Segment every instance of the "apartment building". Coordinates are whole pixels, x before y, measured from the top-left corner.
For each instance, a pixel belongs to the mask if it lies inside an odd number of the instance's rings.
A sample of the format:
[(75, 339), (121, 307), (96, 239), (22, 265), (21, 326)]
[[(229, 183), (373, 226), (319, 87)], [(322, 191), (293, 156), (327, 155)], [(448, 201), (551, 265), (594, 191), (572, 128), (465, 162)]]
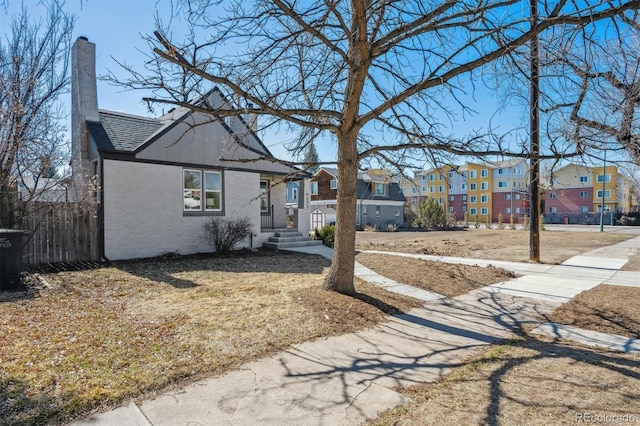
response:
[(582, 165), (569, 164), (553, 172), (548, 178), (548, 187), (545, 192), (544, 203), (545, 207), (544, 214), (550, 214), (565, 215), (581, 213), (597, 213), (601, 211), (604, 205), (604, 212), (630, 212), (632, 205), (631, 186), (629, 178), (620, 173), (615, 165), (611, 165), (604, 167), (590, 167)]

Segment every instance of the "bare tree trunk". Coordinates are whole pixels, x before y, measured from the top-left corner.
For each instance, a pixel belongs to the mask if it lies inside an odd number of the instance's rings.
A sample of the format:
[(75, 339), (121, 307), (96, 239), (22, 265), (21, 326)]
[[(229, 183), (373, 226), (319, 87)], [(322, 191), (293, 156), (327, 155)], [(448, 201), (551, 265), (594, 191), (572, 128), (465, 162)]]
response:
[(338, 136), (338, 178), (336, 232), (334, 251), (334, 256), (331, 268), (324, 282), (324, 289), (338, 292), (344, 294), (351, 295), (355, 294), (354, 277), (356, 222), (358, 158), (357, 153), (356, 134), (349, 136)]

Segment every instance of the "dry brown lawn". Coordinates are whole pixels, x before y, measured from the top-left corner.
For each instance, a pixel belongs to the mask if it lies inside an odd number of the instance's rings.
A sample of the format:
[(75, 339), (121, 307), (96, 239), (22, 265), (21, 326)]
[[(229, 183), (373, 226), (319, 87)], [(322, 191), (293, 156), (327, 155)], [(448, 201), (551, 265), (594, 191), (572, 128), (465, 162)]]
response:
[(475, 424), (498, 425), (561, 425), (586, 423), (633, 424), (640, 422), (640, 356), (616, 353), (541, 339), (527, 338), (496, 346), (445, 377), (437, 383), (418, 385), (401, 391), (412, 399), (408, 404), (385, 412), (375, 420), (368, 422), (368, 426), (405, 425), (468, 425)]
[(356, 261), (384, 276), (399, 282), (441, 294), (449, 297), (453, 297), (467, 293), (472, 290), (514, 278), (515, 274), (500, 268), (492, 267), (485, 268), (474, 266), (450, 264), (433, 261), (428, 261), (398, 256), (369, 253), (359, 253), (356, 257)]
[(640, 271), (640, 253), (639, 253), (632, 256), (627, 263), (623, 266), (622, 270), (627, 271)]
[(372, 326), (386, 318), (387, 314), (408, 311), (420, 302), (362, 282), (356, 284), (358, 296), (349, 297), (320, 290), (329, 261), (321, 257), (300, 254), (260, 251), (224, 257), (209, 256), (149, 260), (121, 263), (99, 269), (42, 274), (54, 289), (25, 293), (0, 293), (0, 424), (22, 423), (27, 424), (58, 423), (91, 410), (117, 404), (124, 399), (152, 393), (169, 385), (223, 372), (251, 359), (266, 356), (295, 343), (330, 335), (341, 334)]
[[(491, 230), (470, 228), (451, 231), (414, 232), (357, 232), (356, 246), (358, 250), (379, 250), (445, 256), (451, 256), (521, 262), (527, 262), (529, 257), (529, 232), (520, 230)], [(574, 232), (542, 231), (541, 236), (541, 261), (545, 263), (556, 264), (576, 255), (604, 246), (611, 245), (636, 236), (627, 234), (584, 232)]]
[(629, 287), (605, 285), (600, 285), (588, 291), (583, 292), (573, 299), (557, 308), (548, 318), (550, 321), (595, 331), (616, 334), (640, 340), (640, 287)]

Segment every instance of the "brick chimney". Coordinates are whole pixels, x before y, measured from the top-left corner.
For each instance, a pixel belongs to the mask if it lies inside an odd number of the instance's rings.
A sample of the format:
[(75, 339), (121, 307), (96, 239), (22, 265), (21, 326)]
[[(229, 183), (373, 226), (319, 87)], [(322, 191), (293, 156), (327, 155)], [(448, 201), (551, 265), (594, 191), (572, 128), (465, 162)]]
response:
[(72, 144), (71, 163), (73, 178), (74, 195), (77, 201), (83, 199), (89, 190), (90, 180), (93, 174), (89, 159), (87, 121), (99, 121), (97, 95), (97, 89), (95, 67), (95, 44), (88, 41), (87, 37), (79, 37), (75, 42), (72, 48), (71, 67), (72, 76), (71, 89), (71, 134)]

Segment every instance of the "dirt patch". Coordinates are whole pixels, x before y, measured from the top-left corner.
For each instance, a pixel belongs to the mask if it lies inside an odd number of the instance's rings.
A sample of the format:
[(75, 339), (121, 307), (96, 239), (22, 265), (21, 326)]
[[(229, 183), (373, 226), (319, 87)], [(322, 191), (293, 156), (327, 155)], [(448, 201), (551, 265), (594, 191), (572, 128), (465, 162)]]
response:
[(60, 423), (92, 410), (115, 405), (127, 398), (147, 395), (173, 384), (183, 384), (194, 379), (221, 373), (252, 359), (267, 356), (293, 344), (317, 338), (361, 330), (386, 319), (387, 314), (408, 310), (421, 302), (363, 283), (356, 283), (358, 297), (349, 297), (320, 290), (330, 261), (318, 256), (263, 251), (256, 253), (224, 257), (210, 256), (156, 259), (117, 263), (110, 267), (42, 274), (54, 289), (8, 296), (0, 300), (0, 404), (2, 422), (33, 424)]
[(637, 302), (640, 298), (640, 288), (606, 285), (600, 285), (592, 289), (584, 292), (570, 301), (560, 306), (549, 315), (548, 319), (553, 322), (601, 332), (616, 334), (636, 339), (640, 338), (640, 306)]
[(529, 338), (523, 341), (494, 347), (478, 358), (455, 370), (437, 383), (416, 386), (402, 391), (412, 399), (408, 404), (384, 413), (367, 425), (483, 424), (496, 425), (506, 424), (559, 425), (582, 423), (634, 423), (640, 421), (640, 387), (637, 382), (640, 375), (640, 357), (609, 352)]
[(627, 271), (640, 271), (640, 252), (631, 257), (627, 263), (623, 266), (622, 270)]
[(467, 293), (472, 290), (515, 278), (516, 275), (501, 268), (451, 264), (433, 261), (428, 261), (398, 256), (369, 253), (359, 253), (356, 258), (358, 262), (384, 276), (399, 282), (442, 294), (448, 297), (453, 297)]
[[(357, 250), (379, 250), (426, 254), (441, 256), (451, 256), (521, 262), (527, 262), (529, 258), (529, 232), (521, 230), (471, 229), (456, 231), (410, 232), (358, 232), (356, 242)], [(627, 234), (580, 232), (565, 232), (543, 231), (541, 235), (541, 259), (543, 263), (558, 264), (576, 255), (601, 247), (614, 244), (636, 236)]]

